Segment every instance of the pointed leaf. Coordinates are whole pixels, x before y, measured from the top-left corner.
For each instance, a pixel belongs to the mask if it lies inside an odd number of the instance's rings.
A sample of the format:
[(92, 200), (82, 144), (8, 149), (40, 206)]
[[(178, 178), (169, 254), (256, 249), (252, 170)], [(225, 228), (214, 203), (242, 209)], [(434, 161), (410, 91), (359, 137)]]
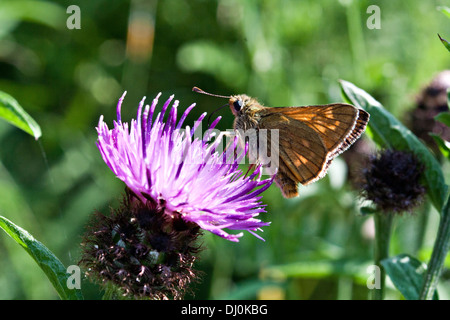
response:
[(443, 156), (450, 160), (450, 142), (444, 140), (439, 136), (435, 134), (430, 134), (435, 141), (439, 149)]
[(450, 127), (450, 112), (442, 112), (433, 118), (436, 120)]
[[(387, 273), (397, 289), (400, 291), (407, 300), (418, 300), (419, 298), (426, 270), (426, 265), (422, 263), (417, 259), (406, 254), (401, 254), (394, 257), (382, 260), (381, 263)], [(437, 292), (435, 294), (434, 299), (438, 300)]]
[(44, 272), (58, 293), (61, 299), (66, 300), (77, 300), (82, 299), (81, 290), (75, 289), (69, 289), (67, 285), (67, 280), (69, 276), (66, 269), (59, 259), (45, 246), (25, 230), (16, 225), (9, 220), (2, 216), (0, 216), (0, 227), (14, 240), (27, 251), (26, 252), (35, 260), (38, 265)]
[(446, 16), (450, 18), (450, 8), (445, 6), (438, 6), (437, 9), (438, 10), (445, 14)]
[(450, 43), (446, 40), (443, 38), (438, 34), (438, 36), (441, 41), (448, 51), (450, 51)]
[(27, 113), (25, 111), (13, 97), (8, 94), (4, 92), (0, 91), (0, 117), (26, 132), (31, 135), (35, 137), (36, 141), (41, 135), (41, 130), (39, 126), (31, 116)]

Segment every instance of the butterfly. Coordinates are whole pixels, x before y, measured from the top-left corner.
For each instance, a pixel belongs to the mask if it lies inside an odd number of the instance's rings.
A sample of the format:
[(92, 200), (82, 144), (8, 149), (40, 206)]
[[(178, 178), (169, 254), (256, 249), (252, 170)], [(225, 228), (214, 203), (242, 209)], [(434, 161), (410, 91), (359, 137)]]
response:
[(284, 197), (289, 198), (299, 196), (298, 183), (305, 185), (312, 183), (325, 176), (331, 163), (334, 158), (349, 148), (364, 132), (370, 117), (369, 113), (350, 104), (338, 103), (318, 105), (291, 107), (266, 107), (262, 105), (255, 99), (244, 94), (225, 96), (208, 93), (194, 86), (193, 91), (204, 94), (229, 99), (228, 104), (235, 118), (234, 129), (245, 132), (249, 130), (253, 130), (258, 133), (265, 129), (269, 132), (268, 139), (271, 132), (278, 132), (278, 146), (270, 150), (269, 156), (278, 156), (278, 169), (273, 179), (280, 189)]

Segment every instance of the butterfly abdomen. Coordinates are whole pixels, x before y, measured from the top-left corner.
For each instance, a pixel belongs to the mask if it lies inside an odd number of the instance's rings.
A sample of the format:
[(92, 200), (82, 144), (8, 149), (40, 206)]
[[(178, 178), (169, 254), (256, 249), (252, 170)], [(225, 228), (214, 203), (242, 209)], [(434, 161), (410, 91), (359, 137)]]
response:
[[(274, 180), (280, 189), (284, 197), (289, 198), (295, 197), (299, 195), (298, 190), (297, 182), (289, 178), (284, 172), (281, 172), (275, 176)], [(281, 166), (280, 169), (282, 169)]]

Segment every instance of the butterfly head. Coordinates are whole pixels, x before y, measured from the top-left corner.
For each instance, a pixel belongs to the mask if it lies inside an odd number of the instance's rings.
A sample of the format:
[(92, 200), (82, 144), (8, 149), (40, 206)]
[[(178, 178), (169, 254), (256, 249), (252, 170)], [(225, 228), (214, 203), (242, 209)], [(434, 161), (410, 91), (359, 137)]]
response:
[(230, 97), (229, 101), (229, 105), (232, 112), (235, 116), (239, 116), (248, 111), (255, 105), (256, 100), (244, 94), (240, 95), (235, 95)]
[(232, 112), (236, 117), (239, 117), (246, 114), (253, 114), (262, 108), (263, 108), (255, 99), (248, 96), (244, 94), (238, 95), (226, 96), (208, 93), (197, 87), (193, 87), (195, 88), (191, 89), (195, 92), (212, 96), (216, 97), (229, 99), (229, 105)]

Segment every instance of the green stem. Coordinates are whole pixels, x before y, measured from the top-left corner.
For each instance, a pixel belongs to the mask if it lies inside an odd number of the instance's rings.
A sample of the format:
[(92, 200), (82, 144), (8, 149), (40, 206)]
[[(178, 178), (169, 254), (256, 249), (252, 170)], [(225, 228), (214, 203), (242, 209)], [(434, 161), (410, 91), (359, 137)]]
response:
[(366, 77), (364, 77), (365, 64), (364, 57), (366, 57), (366, 51), (361, 18), (360, 19), (361, 14), (358, 1), (352, 1), (347, 4), (346, 15), (348, 30), (350, 49), (353, 61), (354, 73), (359, 83), (363, 82)]
[(373, 293), (372, 300), (383, 300), (384, 296), (385, 281), (386, 273), (382, 265), (381, 266), (381, 261), (389, 257), (389, 248), (391, 232), (392, 226), (393, 214), (389, 213), (376, 212), (374, 215), (375, 223), (375, 250), (374, 257), (375, 263), (380, 269), (380, 289), (373, 289)]
[(430, 212), (431, 206), (431, 202), (426, 200), (419, 215), (418, 227), (416, 241), (414, 249), (413, 247), (413, 252), (415, 256), (417, 256), (419, 251), (422, 247), (425, 239), (426, 229), (427, 229)]
[(450, 195), (441, 213), (441, 218), (438, 231), (433, 250), (427, 270), (419, 299), (424, 300), (431, 300), (437, 287), (438, 282), (443, 268), (446, 256), (450, 248)]

